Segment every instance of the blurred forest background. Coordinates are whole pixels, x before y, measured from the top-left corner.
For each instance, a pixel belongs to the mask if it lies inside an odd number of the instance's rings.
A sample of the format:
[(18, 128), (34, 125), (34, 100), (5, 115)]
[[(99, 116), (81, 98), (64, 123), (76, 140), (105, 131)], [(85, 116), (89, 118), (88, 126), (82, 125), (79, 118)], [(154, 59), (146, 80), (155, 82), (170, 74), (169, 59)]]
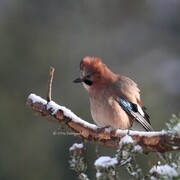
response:
[[(55, 68), (55, 75), (53, 83), (53, 90), (52, 96), (54, 101), (69, 108), (80, 117), (92, 122), (89, 110), (89, 100), (85, 91), (81, 85), (73, 84), (72, 81), (79, 76), (79, 62), (83, 57), (88, 55), (101, 57), (104, 61), (113, 71), (130, 77), (137, 82), (141, 90), (141, 96), (144, 103), (147, 107), (151, 118), (152, 125), (155, 130), (161, 130), (165, 128), (165, 124), (170, 118), (172, 113), (178, 114), (180, 109), (180, 0), (142, 0), (138, 1), (122, 0), (81, 0), (77, 1), (67, 0), (0, 0), (0, 50), (1, 58), (0, 62), (1, 102), (0, 115), (1, 113), (0, 132), (1, 147), (0, 150), (0, 179), (45, 179), (71, 179), (75, 176), (74, 172), (69, 169), (69, 147), (75, 142), (82, 142), (77, 138), (69, 135), (53, 135), (54, 130), (59, 132), (57, 123), (52, 123), (34, 115), (32, 111), (26, 106), (26, 101), (29, 94), (32, 93), (45, 97), (48, 74), (50, 65)], [(95, 146), (91, 144), (87, 144), (88, 175), (90, 179), (94, 179), (94, 171), (93, 164), (96, 158), (95, 151)], [(152, 155), (142, 155), (139, 159), (146, 171), (149, 167), (148, 162)], [(101, 154), (108, 155), (113, 150), (100, 148)], [(122, 169), (122, 179), (127, 177), (126, 170)]]

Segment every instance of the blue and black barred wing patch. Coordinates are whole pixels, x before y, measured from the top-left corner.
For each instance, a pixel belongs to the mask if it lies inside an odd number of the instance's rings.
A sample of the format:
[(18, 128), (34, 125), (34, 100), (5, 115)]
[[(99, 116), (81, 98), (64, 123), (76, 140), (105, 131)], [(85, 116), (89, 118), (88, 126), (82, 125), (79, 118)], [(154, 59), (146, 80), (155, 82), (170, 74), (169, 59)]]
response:
[(135, 104), (124, 99), (119, 97), (117, 97), (117, 101), (123, 109), (129, 116), (133, 118), (139, 123), (143, 126), (146, 131), (153, 131), (153, 130), (150, 124), (149, 120), (149, 116), (144, 111), (138, 104)]

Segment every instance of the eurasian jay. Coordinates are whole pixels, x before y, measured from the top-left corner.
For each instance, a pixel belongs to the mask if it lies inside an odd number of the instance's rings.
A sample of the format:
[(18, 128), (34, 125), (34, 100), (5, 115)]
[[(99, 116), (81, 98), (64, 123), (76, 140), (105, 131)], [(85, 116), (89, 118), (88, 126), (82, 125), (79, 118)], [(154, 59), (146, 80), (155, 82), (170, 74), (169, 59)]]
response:
[(109, 126), (116, 129), (129, 129), (141, 131), (153, 131), (152, 127), (151, 127), (148, 114), (145, 111), (145, 107), (140, 99), (140, 91), (135, 82), (129, 78), (124, 76), (113, 73), (102, 61), (99, 57), (85, 57), (80, 63), (80, 77), (72, 82), (77, 83), (82, 82), (89, 95), (90, 101), (91, 114), (93, 119), (98, 126), (105, 127)]

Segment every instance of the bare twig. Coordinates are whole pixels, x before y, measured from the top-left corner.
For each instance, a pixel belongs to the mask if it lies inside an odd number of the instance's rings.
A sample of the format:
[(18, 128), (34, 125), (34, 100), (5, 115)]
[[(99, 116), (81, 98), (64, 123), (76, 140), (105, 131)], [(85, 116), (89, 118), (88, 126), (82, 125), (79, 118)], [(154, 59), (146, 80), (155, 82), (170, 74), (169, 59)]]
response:
[(47, 102), (50, 102), (52, 100), (51, 96), (52, 88), (52, 84), (54, 73), (54, 68), (52, 67), (50, 67), (49, 74), (48, 84), (47, 93)]

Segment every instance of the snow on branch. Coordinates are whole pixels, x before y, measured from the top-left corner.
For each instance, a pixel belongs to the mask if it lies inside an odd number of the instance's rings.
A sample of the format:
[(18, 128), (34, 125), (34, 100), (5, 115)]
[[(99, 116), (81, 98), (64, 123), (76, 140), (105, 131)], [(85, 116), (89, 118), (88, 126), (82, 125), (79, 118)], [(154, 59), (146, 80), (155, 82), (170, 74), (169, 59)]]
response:
[(27, 104), (36, 112), (40, 114), (41, 116), (45, 117), (49, 116), (56, 121), (63, 124), (72, 131), (78, 134), (82, 139), (86, 141), (90, 141), (109, 147), (117, 148), (119, 143), (122, 138), (128, 134), (134, 141), (134, 143), (141, 146), (144, 152), (165, 152), (172, 151), (180, 149), (180, 138), (176, 137), (165, 131), (155, 132), (143, 132), (127, 130), (123, 130), (97, 127), (96, 125), (88, 123), (87, 121), (83, 120), (77, 116), (70, 110), (63, 106), (61, 106), (52, 101), (47, 102), (46, 100), (34, 94), (30, 94), (27, 100)]
[(51, 67), (49, 73), (48, 85), (47, 92), (47, 98), (46, 100), (34, 94), (30, 94), (27, 100), (27, 105), (32, 109), (39, 114), (44, 117), (49, 117), (65, 126), (68, 129), (74, 133), (78, 134), (79, 137), (86, 141), (100, 144), (108, 147), (117, 148), (120, 141), (125, 139), (129, 140), (129, 138), (122, 138), (127, 135), (131, 137), (134, 142), (133, 144), (137, 147), (141, 147), (143, 152), (162, 152), (160, 153), (171, 151), (180, 150), (180, 139), (177, 133), (175, 134), (168, 131), (152, 132), (143, 132), (127, 130), (114, 129), (110, 128), (104, 128), (98, 127), (94, 124), (89, 123), (82, 119), (77, 116), (70, 110), (63, 106), (59, 105), (53, 101), (51, 99), (52, 82), (54, 73), (54, 68)]

